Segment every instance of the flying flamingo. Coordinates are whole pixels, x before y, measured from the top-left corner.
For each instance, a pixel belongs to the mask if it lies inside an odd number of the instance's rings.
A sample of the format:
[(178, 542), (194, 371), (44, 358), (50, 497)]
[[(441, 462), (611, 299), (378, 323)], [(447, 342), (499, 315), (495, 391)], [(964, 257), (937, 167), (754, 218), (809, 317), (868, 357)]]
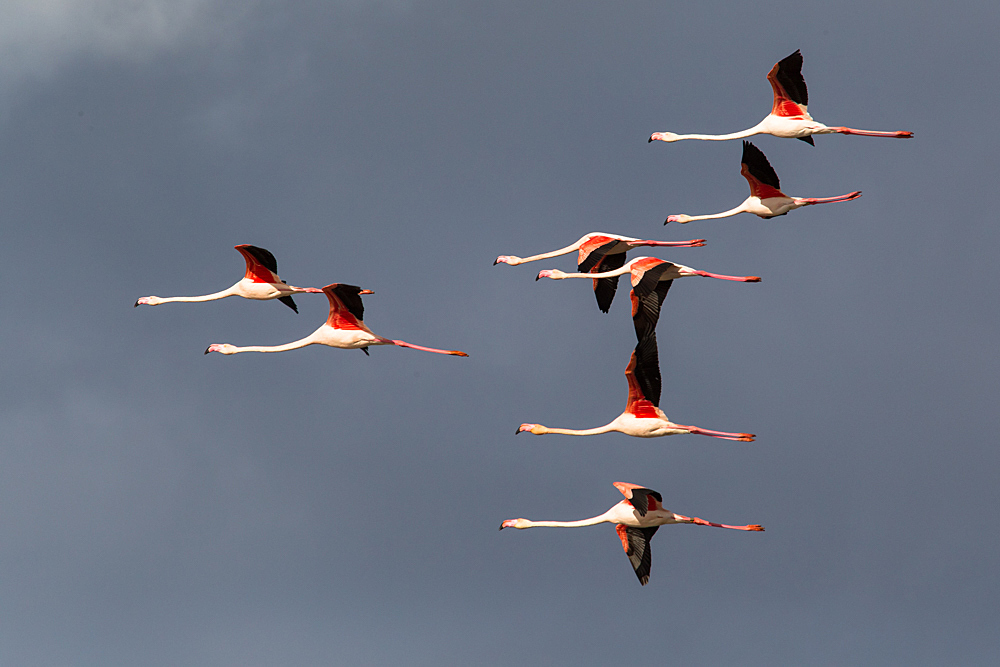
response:
[[(552, 428), (530, 423), (521, 424), (515, 433), (528, 432), (536, 435), (557, 434), (584, 436), (618, 431), (630, 436), (647, 438), (681, 434), (698, 434), (730, 440), (750, 442), (756, 437), (752, 434), (723, 432), (676, 424), (670, 421), (659, 407), (659, 369), (654, 355), (643, 355), (640, 351), (641, 342), (633, 352), (625, 372), (629, 390), (626, 410), (609, 424), (601, 427), (583, 430)], [(637, 368), (637, 359), (642, 356), (642, 366)], [(653, 389), (643, 388), (643, 384), (652, 385)], [(637, 375), (642, 376), (645, 381), (641, 382)], [(655, 382), (649, 381), (654, 376)]]
[(685, 223), (695, 220), (723, 218), (735, 215), (742, 212), (748, 212), (765, 219), (783, 215), (790, 211), (800, 207), (818, 204), (848, 201), (861, 197), (861, 191), (856, 191), (840, 196), (824, 198), (806, 198), (790, 197), (781, 192), (779, 178), (762, 151), (748, 141), (744, 141), (741, 163), (741, 173), (749, 184), (751, 195), (737, 207), (721, 213), (709, 215), (691, 216), (682, 214), (669, 216), (664, 224), (672, 222)]
[(650, 541), (660, 526), (671, 524), (693, 524), (747, 531), (765, 531), (761, 525), (736, 526), (710, 522), (696, 517), (688, 517), (669, 511), (662, 506), (662, 495), (656, 491), (630, 483), (617, 482), (613, 485), (625, 496), (624, 500), (615, 505), (603, 514), (592, 518), (569, 522), (553, 521), (532, 521), (523, 518), (504, 520), (499, 530), (510, 527), (520, 529), (535, 527), (577, 527), (594, 525), (606, 522), (616, 524), (616, 532), (642, 586), (649, 581), (651, 565)]
[(228, 289), (215, 293), (201, 296), (160, 298), (156, 296), (141, 297), (135, 302), (134, 307), (144, 304), (153, 306), (171, 302), (199, 302), (216, 300), (232, 296), (237, 296), (257, 300), (270, 300), (275, 298), (298, 313), (298, 309), (291, 295), (298, 293), (319, 293), (323, 290), (312, 288), (301, 288), (288, 285), (278, 277), (276, 259), (268, 250), (251, 245), (243, 244), (234, 247), (243, 255), (246, 262), (246, 269), (244, 278)]
[(374, 293), (356, 286), (343, 284), (330, 284), (320, 290), (326, 294), (330, 303), (330, 311), (327, 321), (310, 335), (300, 340), (277, 346), (257, 346), (239, 347), (228, 344), (211, 344), (204, 353), (217, 352), (228, 355), (243, 352), (280, 352), (299, 348), (315, 344), (320, 344), (343, 349), (361, 349), (367, 355), (369, 346), (392, 345), (431, 352), (466, 357), (466, 353), (459, 351), (443, 350), (415, 345), (399, 340), (394, 340), (375, 335), (363, 322), (364, 308), (361, 295)]
[[(556, 280), (568, 278), (591, 278), (597, 280), (607, 278), (615, 278), (626, 273), (631, 273), (631, 283), (634, 288), (644, 279), (652, 283), (659, 281), (667, 281), (687, 276), (701, 276), (741, 282), (760, 282), (760, 277), (754, 276), (732, 276), (716, 274), (693, 269), (685, 266), (650, 257), (639, 257), (628, 262), (619, 268), (601, 273), (567, 273), (557, 270), (544, 270), (538, 273), (536, 280), (546, 277)], [(610, 297), (614, 296), (613, 290)]]
[[(600, 232), (586, 234), (573, 244), (562, 249), (525, 258), (503, 255), (497, 258), (493, 264), (504, 263), (513, 266), (524, 263), (558, 256), (578, 250), (578, 270), (582, 272), (599, 273), (617, 269), (624, 265), (627, 251), (642, 246), (683, 247), (697, 247), (705, 245), (705, 239), (696, 239), (688, 241), (669, 242), (645, 240)], [(608, 312), (617, 289), (618, 276), (594, 280), (594, 288), (599, 307), (604, 313)]]
[(758, 124), (744, 131), (722, 135), (710, 135), (696, 134), (680, 135), (669, 132), (657, 132), (650, 135), (649, 142), (656, 140), (671, 142), (687, 139), (695, 139), (716, 141), (745, 138), (757, 134), (769, 134), (779, 137), (800, 139), (814, 146), (811, 135), (835, 133), (898, 138), (910, 138), (914, 133), (907, 131), (896, 131), (892, 132), (860, 130), (838, 126), (827, 126), (813, 120), (807, 110), (808, 96), (805, 82), (801, 72), (802, 54), (798, 50), (774, 65), (767, 77), (773, 90), (773, 104), (771, 112)]

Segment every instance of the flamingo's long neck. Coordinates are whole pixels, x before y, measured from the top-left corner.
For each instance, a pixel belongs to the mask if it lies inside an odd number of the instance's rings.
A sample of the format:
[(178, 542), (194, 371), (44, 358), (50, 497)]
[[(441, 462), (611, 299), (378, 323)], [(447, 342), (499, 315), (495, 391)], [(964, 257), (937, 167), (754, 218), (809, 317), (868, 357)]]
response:
[(615, 426), (614, 421), (604, 426), (590, 429), (579, 430), (560, 428), (541, 427), (544, 431), (540, 434), (559, 434), (579, 436), (585, 436), (606, 433), (618, 430)]
[(302, 339), (281, 345), (273, 346), (256, 346), (234, 347), (235, 352), (281, 352), (301, 348), (316, 343), (315, 337), (315, 333)]
[(716, 141), (723, 141), (743, 138), (762, 133), (761, 123), (745, 130), (733, 133), (720, 135), (690, 134), (675, 134), (671, 137), (670, 141), (687, 140), (685, 139)]
[(559, 256), (579, 250), (582, 243), (579, 241), (564, 248), (545, 253), (535, 255), (521, 259), (519, 263), (525, 263)]
[(565, 273), (563, 277), (568, 278), (582, 278), (595, 279), (619, 276), (630, 272), (631, 268), (628, 264), (618, 269), (602, 273)]
[(238, 283), (225, 290), (207, 295), (187, 297), (175, 297), (157, 298), (156, 305), (172, 302), (202, 302), (216, 300), (232, 296), (237, 294)]
[(594, 525), (606, 522), (613, 522), (609, 515), (611, 511), (610, 510), (601, 515), (581, 520), (565, 522), (557, 521), (527, 521), (529, 527), (580, 527)]
[(694, 216), (682, 215), (668, 217), (668, 222), (673, 221), (676, 217), (676, 221), (684, 223), (696, 220), (716, 219), (734, 216), (747, 210), (747, 201), (745, 201), (738, 206), (732, 209), (720, 213)]

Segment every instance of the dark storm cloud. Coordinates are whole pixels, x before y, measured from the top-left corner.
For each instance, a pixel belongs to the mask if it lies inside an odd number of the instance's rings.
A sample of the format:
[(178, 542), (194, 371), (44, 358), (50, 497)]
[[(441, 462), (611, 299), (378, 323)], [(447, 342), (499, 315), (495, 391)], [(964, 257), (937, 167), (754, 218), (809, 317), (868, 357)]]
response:
[[(997, 171), (997, 139), (984, 128), (1000, 101), (986, 82), (996, 65), (996, 9), (857, 3), (817, 6), (678, 5), (367, 3), (126, 5), (65, 2), (46, 20), (18, 5), (6, 17), (39, 35), (33, 42), (4, 31), (2, 52), (28, 54), (4, 75), (0, 183), (4, 222), (0, 479), (2, 662), (13, 664), (610, 664), (627, 648), (633, 660), (687, 664), (927, 664), (987, 662), (996, 653), (997, 537), (988, 528), (997, 500), (996, 218), (990, 198)], [(497, 254), (527, 255), (561, 247), (594, 230), (661, 239), (709, 238), (708, 247), (654, 253), (708, 272), (764, 276), (759, 285), (686, 278), (672, 288), (658, 326), (665, 412), (678, 422), (759, 434), (751, 445), (684, 436), (642, 441), (612, 434), (589, 438), (512, 436), (521, 421), (582, 428), (608, 423), (626, 404), (625, 366), (634, 340), (623, 291), (607, 316), (598, 312), (586, 281), (532, 281), (539, 268), (573, 268), (570, 257), (520, 267), (490, 266)], [(861, 189), (863, 198), (764, 221), (751, 216), (662, 227), (666, 214), (724, 210), (746, 197), (738, 142), (646, 144), (650, 131), (730, 132), (754, 125), (769, 110), (768, 68), (801, 47), (812, 114), (826, 124), (916, 131), (911, 142), (823, 135), (815, 147), (767, 136), (756, 139), (791, 195), (821, 196)], [(203, 356), (208, 343), (276, 344), (306, 336), (327, 317), (324, 298), (302, 295), (299, 316), (278, 303), (239, 300), (131, 308), (137, 296), (201, 295), (228, 287), (243, 274), (238, 242), (268, 247), (292, 285), (350, 282), (371, 290), (364, 319), (378, 334), (470, 352), (469, 360), (384, 348), (361, 352), (309, 348), (280, 355)], [(676, 525), (657, 533), (650, 584), (640, 589), (611, 527), (496, 533), (503, 518), (574, 519), (598, 514), (618, 500), (617, 479), (660, 490), (667, 508), (715, 521), (765, 524), (759, 536)]]

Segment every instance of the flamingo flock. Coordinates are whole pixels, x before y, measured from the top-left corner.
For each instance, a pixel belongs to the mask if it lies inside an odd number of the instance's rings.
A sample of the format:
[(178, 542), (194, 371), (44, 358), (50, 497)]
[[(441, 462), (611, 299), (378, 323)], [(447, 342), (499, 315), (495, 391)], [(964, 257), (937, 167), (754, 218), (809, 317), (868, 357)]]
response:
[[(625, 371), (628, 393), (625, 411), (605, 426), (581, 430), (549, 427), (534, 423), (522, 423), (514, 433), (586, 436), (615, 432), (642, 438), (689, 434), (748, 443), (757, 437), (751, 433), (719, 431), (671, 422), (660, 406), (662, 383), (656, 328), (667, 295), (675, 279), (693, 275), (737, 282), (761, 282), (758, 276), (735, 276), (711, 273), (654, 257), (637, 257), (627, 262), (626, 253), (637, 248), (691, 248), (703, 246), (707, 240), (661, 241), (594, 231), (563, 248), (526, 257), (499, 255), (493, 263), (514, 266), (577, 252), (577, 274), (545, 268), (534, 279), (591, 278), (599, 310), (609, 313), (621, 276), (629, 275), (631, 312), (636, 342)], [(212, 343), (203, 353), (283, 352), (318, 344), (341, 349), (360, 349), (368, 356), (370, 347), (388, 345), (466, 358), (465, 352), (420, 346), (374, 334), (365, 323), (363, 296), (374, 292), (348, 283), (331, 283), (322, 288), (288, 286), (279, 276), (274, 255), (257, 245), (235, 245), (247, 264), (243, 279), (227, 289), (202, 296), (180, 297), (141, 296), (133, 305), (158, 305), (174, 302), (205, 302), (236, 296), (256, 300), (276, 299), (298, 313), (293, 295), (325, 293), (330, 306), (326, 322), (304, 338), (280, 345), (239, 347), (228, 343)], [(727, 525), (667, 511), (660, 493), (634, 483), (614, 482), (624, 499), (599, 516), (575, 521), (534, 521), (522, 518), (504, 520), (499, 528), (578, 527), (614, 523), (619, 540), (641, 585), (648, 584), (651, 570), (650, 541), (661, 525), (690, 524), (753, 532), (765, 530), (760, 524)], [(912, 131), (883, 132), (822, 125), (812, 119), (807, 109), (808, 97), (799, 50), (776, 63), (767, 76), (773, 91), (772, 111), (758, 124), (741, 132), (723, 135), (682, 135), (655, 131), (648, 139), (670, 142), (688, 139), (719, 141), (765, 134), (802, 140), (814, 146), (812, 135), (834, 133), (903, 138), (913, 137)], [(799, 208), (817, 204), (851, 201), (861, 196), (861, 191), (825, 198), (793, 198), (781, 192), (779, 178), (762, 151), (749, 141), (744, 141), (740, 172), (748, 182), (751, 194), (741, 205), (721, 213), (695, 216), (671, 214), (664, 223), (723, 218), (745, 212), (769, 219)]]

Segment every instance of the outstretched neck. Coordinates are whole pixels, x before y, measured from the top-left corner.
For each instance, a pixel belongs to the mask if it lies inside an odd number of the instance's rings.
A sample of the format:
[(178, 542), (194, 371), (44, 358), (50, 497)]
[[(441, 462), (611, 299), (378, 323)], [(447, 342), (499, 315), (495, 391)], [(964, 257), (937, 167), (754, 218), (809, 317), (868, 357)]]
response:
[(747, 210), (748, 204), (748, 200), (742, 203), (738, 206), (732, 209), (720, 213), (714, 214), (691, 216), (684, 214), (672, 215), (667, 218), (664, 224), (672, 222), (677, 222), (683, 224), (688, 222), (697, 220), (716, 219), (734, 216)]
[(257, 346), (235, 347), (235, 352), (281, 352), (301, 348), (315, 343), (315, 333), (311, 335), (299, 340), (284, 344), (275, 346)]
[(618, 430), (615, 426), (614, 421), (604, 426), (585, 430), (579, 430), (559, 428), (540, 427), (543, 429), (541, 434), (559, 434), (581, 436), (586, 436), (606, 433)]
[(527, 527), (580, 527), (594, 525), (606, 522), (613, 522), (609, 515), (610, 511), (598, 516), (580, 520), (567, 522), (555, 521), (527, 521)]
[(184, 296), (163, 298), (157, 297), (147, 297), (141, 301), (150, 305), (158, 305), (163, 303), (176, 302), (202, 302), (222, 299), (237, 294), (238, 283), (225, 290), (207, 295), (186, 297)]
[(743, 131), (727, 134), (717, 135), (695, 134), (678, 134), (667, 132), (663, 132), (655, 133), (650, 137), (650, 141), (659, 140), (670, 142), (689, 139), (715, 141), (723, 141), (743, 138), (762, 133), (764, 131), (762, 127), (764, 121), (756, 125)]
[(519, 263), (523, 263), (556, 257), (573, 252), (578, 250), (582, 244), (582, 240), (564, 248), (545, 253), (535, 255), (520, 259)]

